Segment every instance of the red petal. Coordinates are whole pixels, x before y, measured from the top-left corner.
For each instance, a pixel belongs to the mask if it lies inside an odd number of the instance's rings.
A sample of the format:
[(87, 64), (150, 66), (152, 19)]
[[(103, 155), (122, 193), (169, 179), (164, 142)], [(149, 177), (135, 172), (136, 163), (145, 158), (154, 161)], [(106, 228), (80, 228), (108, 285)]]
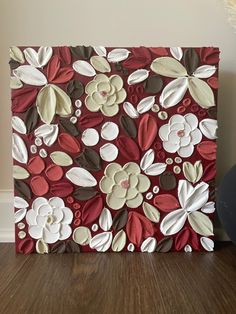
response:
[(219, 62), (219, 50), (218, 48), (208, 47), (204, 47), (200, 49), (200, 57), (202, 62), (206, 64), (215, 64)]
[(211, 141), (203, 141), (197, 145), (197, 150), (202, 157), (208, 160), (215, 160), (216, 158), (216, 150), (217, 146), (215, 142)]
[(63, 175), (63, 169), (59, 166), (54, 164), (50, 164), (52, 165), (49, 165), (45, 171), (45, 173), (48, 179), (52, 181), (57, 181), (61, 179)]
[(104, 119), (102, 115), (99, 113), (94, 113), (90, 114), (86, 114), (80, 117), (79, 124), (84, 128), (88, 128), (96, 126), (102, 123), (103, 119)]
[(11, 95), (12, 103), (12, 111), (16, 113), (18, 113), (25, 112), (29, 107), (33, 105), (36, 99), (36, 97), (39, 91), (39, 89), (34, 87), (28, 86), (29, 87), (19, 88), (21, 89), (12, 90), (12, 97)]
[(208, 78), (207, 82), (212, 88), (217, 89), (219, 88), (219, 82), (217, 77), (212, 77)]
[(156, 137), (157, 133), (157, 123), (155, 118), (151, 115), (147, 113), (148, 114), (144, 114), (140, 122), (138, 132), (138, 142), (140, 147), (143, 151), (149, 149)]
[(123, 62), (123, 66), (130, 69), (136, 69), (139, 67), (144, 67), (150, 63), (151, 59), (151, 55), (149, 49), (144, 47), (140, 47), (138, 48), (132, 49), (132, 55), (127, 59)]
[(163, 195), (159, 195), (154, 198), (154, 205), (159, 209), (165, 212), (167, 212), (176, 209), (180, 208), (179, 202), (178, 201), (173, 195), (169, 194), (161, 194)]
[(99, 195), (96, 196), (88, 201), (86, 203), (82, 210), (82, 220), (84, 224), (89, 224), (95, 221), (99, 216), (100, 215), (103, 208), (103, 200), (101, 196)]
[(58, 142), (61, 147), (62, 148), (67, 151), (72, 153), (76, 153), (80, 152), (80, 144), (74, 137), (67, 133), (61, 133), (58, 138)]
[(58, 72), (56, 78), (54, 78), (52, 82), (55, 83), (60, 84), (65, 83), (72, 79), (74, 75), (74, 70), (70, 67), (63, 67), (65, 68), (61, 68)]
[(159, 47), (159, 48), (152, 47), (148, 48), (152, 51), (151, 52), (160, 56), (168, 56), (168, 52), (166, 48)]
[(140, 152), (138, 147), (135, 141), (130, 138), (123, 136), (119, 136), (116, 140), (116, 144), (120, 152), (126, 159), (131, 160), (139, 160), (140, 158)]
[(47, 77), (49, 82), (52, 82), (55, 78), (56, 77), (61, 65), (60, 62), (60, 60), (58, 56), (56, 55), (54, 55), (50, 60), (47, 67)]
[(197, 235), (193, 230), (188, 228), (189, 227), (186, 227), (180, 231), (177, 235), (175, 239), (175, 248), (177, 251), (181, 251), (185, 246), (185, 245), (189, 244), (191, 245), (193, 249), (197, 250), (199, 245), (197, 244), (199, 243)]
[(63, 61), (63, 63), (70, 65), (71, 63), (71, 55), (69, 47), (65, 46), (61, 47), (56, 47), (54, 48), (55, 52), (55, 54), (59, 55), (61, 61)]
[(205, 169), (203, 175), (203, 177), (201, 179), (202, 181), (207, 182), (211, 180), (216, 177), (216, 162), (214, 161), (210, 163), (205, 167)]
[(54, 183), (50, 188), (50, 193), (55, 196), (61, 197), (65, 197), (69, 195), (73, 192), (73, 185), (72, 185), (68, 182), (57, 182), (59, 183)]
[(30, 183), (31, 189), (34, 195), (41, 196), (47, 193), (49, 189), (49, 186), (47, 182), (43, 176), (36, 176), (32, 178)]
[(28, 254), (33, 252), (34, 248), (34, 241), (30, 238), (26, 238), (20, 242), (18, 246), (18, 252), (24, 254)]
[(31, 174), (39, 174), (43, 171), (45, 167), (45, 163), (43, 159), (39, 156), (37, 156), (32, 158), (31, 158), (28, 163), (28, 169)]

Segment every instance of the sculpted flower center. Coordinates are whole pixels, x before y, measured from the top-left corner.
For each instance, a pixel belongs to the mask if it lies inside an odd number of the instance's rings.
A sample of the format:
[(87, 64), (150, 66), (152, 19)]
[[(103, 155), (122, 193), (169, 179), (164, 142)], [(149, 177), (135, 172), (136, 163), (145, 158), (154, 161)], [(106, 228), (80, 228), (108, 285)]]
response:
[(183, 137), (185, 135), (185, 131), (183, 130), (179, 130), (177, 133), (177, 134), (179, 137)]
[(122, 180), (120, 183), (121, 187), (127, 189), (129, 188), (130, 184), (129, 185), (129, 181), (127, 178), (126, 180)]
[(105, 91), (101, 91), (100, 94), (102, 97), (106, 97), (108, 93)]
[(47, 219), (47, 223), (50, 224), (52, 224), (54, 220), (53, 216), (52, 215), (48, 215)]

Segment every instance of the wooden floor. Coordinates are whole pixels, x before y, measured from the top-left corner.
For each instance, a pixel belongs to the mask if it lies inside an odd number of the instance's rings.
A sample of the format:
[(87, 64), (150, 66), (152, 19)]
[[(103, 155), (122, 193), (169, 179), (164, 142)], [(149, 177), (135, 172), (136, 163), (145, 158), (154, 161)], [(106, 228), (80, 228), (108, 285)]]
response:
[(0, 244), (0, 314), (40, 313), (49, 314), (69, 313), (88, 314), (92, 313), (101, 314), (113, 314), (120, 313), (124, 314), (181, 313), (224, 313), (228, 314), (236, 313), (236, 247), (230, 244), (223, 244), (213, 253), (174, 253), (160, 254), (126, 253), (122, 254), (108, 253), (92, 254), (36, 255), (25, 256), (14, 254), (14, 244)]

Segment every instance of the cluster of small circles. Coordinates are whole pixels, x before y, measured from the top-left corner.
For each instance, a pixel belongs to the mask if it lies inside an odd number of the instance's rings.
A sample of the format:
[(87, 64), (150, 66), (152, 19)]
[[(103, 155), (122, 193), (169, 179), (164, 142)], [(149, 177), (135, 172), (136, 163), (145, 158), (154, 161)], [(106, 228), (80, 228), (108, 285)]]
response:
[(168, 117), (168, 113), (165, 111), (160, 111), (160, 106), (158, 104), (154, 104), (151, 109), (154, 113), (157, 113), (158, 118), (161, 120), (166, 120)]
[(190, 98), (186, 98), (182, 101), (182, 105), (180, 105), (177, 109), (177, 113), (182, 114), (186, 111), (187, 107), (189, 107), (191, 112), (193, 113), (197, 113), (199, 117), (204, 117), (206, 115), (206, 111), (202, 109), (200, 109), (198, 105), (195, 103), (191, 105), (192, 102)]
[(77, 109), (75, 110), (74, 114), (75, 115), (70, 118), (70, 122), (74, 124), (77, 123), (78, 116), (79, 118), (81, 115), (81, 109), (80, 109), (82, 105), (82, 104), (81, 100), (77, 99), (75, 102), (75, 105)]
[[(175, 163), (180, 164), (182, 161), (183, 160), (179, 157), (175, 157), (174, 161), (172, 158), (167, 158), (166, 160), (166, 164), (168, 165), (172, 165), (175, 161)], [(173, 172), (176, 174), (179, 174), (181, 172), (181, 168), (177, 165), (176, 164), (173, 168)]]
[(146, 195), (146, 199), (149, 200), (153, 198), (154, 194), (157, 194), (159, 191), (160, 190), (158, 186), (154, 186), (152, 192), (148, 192)]
[[(36, 138), (35, 141), (36, 146), (35, 144), (34, 146), (34, 144), (30, 146), (30, 151), (32, 154), (36, 154), (38, 150), (37, 147), (37, 146), (41, 146), (43, 144), (37, 145), (40, 143), (39, 140), (41, 141), (41, 139), (40, 138)], [(39, 150), (39, 153), (40, 157), (45, 158), (46, 158), (48, 154), (47, 155), (47, 151), (43, 148)]]
[(25, 224), (23, 222), (19, 222), (17, 225), (17, 226), (20, 230), (18, 233), (19, 240), (20, 239), (24, 239), (26, 237), (26, 233), (23, 229), (25, 228)]
[(144, 90), (143, 87), (144, 86), (138, 85), (136, 87), (131, 85), (131, 86), (128, 87), (128, 91), (130, 95), (131, 93), (130, 99), (131, 103), (136, 104), (138, 102), (139, 98), (138, 94), (139, 95), (142, 95)]
[(75, 220), (74, 218), (74, 222), (73, 222), (75, 226), (79, 226), (81, 223), (81, 211), (79, 210), (81, 207), (81, 205), (77, 202), (75, 200), (72, 196), (68, 196), (66, 199), (67, 203), (71, 205), (72, 205), (73, 209), (75, 209), (76, 210), (74, 214)]

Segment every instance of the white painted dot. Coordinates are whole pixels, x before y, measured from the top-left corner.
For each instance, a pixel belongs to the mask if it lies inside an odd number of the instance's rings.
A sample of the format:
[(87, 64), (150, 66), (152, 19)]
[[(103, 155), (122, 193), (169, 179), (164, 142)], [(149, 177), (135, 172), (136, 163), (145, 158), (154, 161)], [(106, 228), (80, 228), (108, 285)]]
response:
[(111, 141), (118, 137), (119, 132), (119, 128), (116, 123), (112, 122), (107, 122), (103, 124), (101, 130), (101, 137), (106, 140)]
[(110, 143), (106, 143), (108, 144), (104, 144), (101, 148), (100, 146), (100, 155), (103, 160), (106, 161), (110, 162), (115, 160), (116, 159), (118, 155), (118, 151), (117, 147), (114, 144)]
[(82, 105), (82, 103), (80, 99), (77, 99), (75, 102), (75, 106), (78, 108), (80, 108)]
[(42, 146), (43, 142), (42, 142), (41, 138), (37, 137), (35, 139), (35, 145), (38, 146)]
[(156, 194), (160, 191), (158, 190), (160, 190), (158, 186), (154, 186), (153, 189), (153, 193)]
[(77, 122), (77, 117), (73, 116), (70, 118), (70, 122), (74, 124)]
[(127, 247), (127, 250), (131, 252), (134, 252), (135, 248), (134, 244), (133, 243), (129, 243)]
[(92, 231), (96, 232), (98, 229), (98, 225), (97, 224), (93, 224), (92, 227)]
[(39, 154), (42, 158), (46, 158), (47, 157), (47, 153), (45, 149), (40, 149)]
[(153, 193), (152, 192), (148, 192), (146, 195), (146, 199), (150, 200), (151, 199), (153, 198)]
[(36, 145), (31, 145), (30, 148), (31, 153), (33, 154), (37, 153), (37, 149)]
[(99, 141), (99, 135), (96, 129), (92, 128), (87, 128), (82, 134), (82, 135), (81, 139), (83, 143), (87, 146), (95, 146)]

